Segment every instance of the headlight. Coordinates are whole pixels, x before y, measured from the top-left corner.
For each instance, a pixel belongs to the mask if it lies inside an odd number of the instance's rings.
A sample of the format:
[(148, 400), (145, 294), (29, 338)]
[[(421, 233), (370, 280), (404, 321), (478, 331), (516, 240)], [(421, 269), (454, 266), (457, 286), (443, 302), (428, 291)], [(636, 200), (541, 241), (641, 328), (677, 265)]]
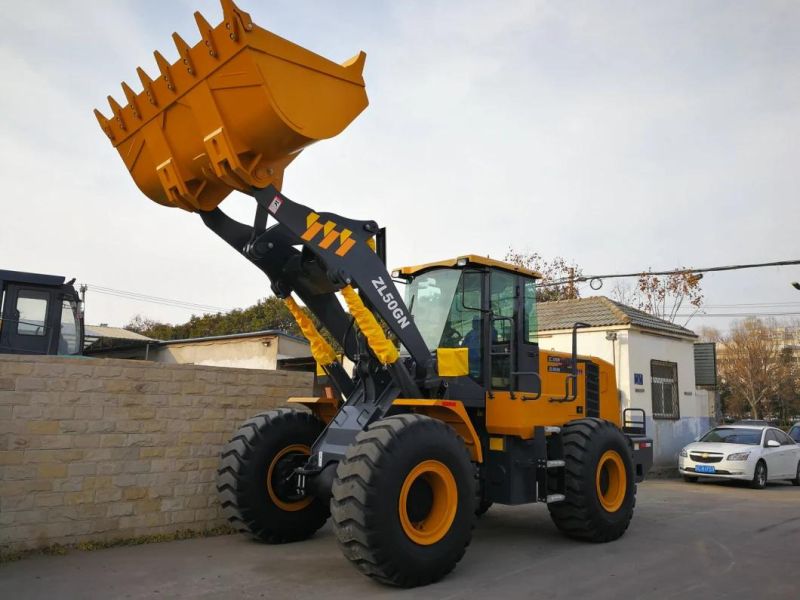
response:
[(681, 448), (680, 454), (679, 452), (680, 457), (686, 457), (689, 455), (684, 447), (682, 450)]
[(748, 459), (750, 455), (750, 451), (747, 452), (743, 452), (731, 454), (727, 456), (727, 460), (732, 461), (744, 461)]

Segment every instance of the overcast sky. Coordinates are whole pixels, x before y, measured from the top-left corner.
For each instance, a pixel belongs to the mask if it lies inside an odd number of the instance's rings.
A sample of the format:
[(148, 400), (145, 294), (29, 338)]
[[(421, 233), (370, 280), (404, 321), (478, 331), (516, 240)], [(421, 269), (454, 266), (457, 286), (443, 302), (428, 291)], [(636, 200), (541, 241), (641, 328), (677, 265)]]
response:
[[(301, 204), (387, 225), (390, 264), (395, 267), (473, 252), (502, 258), (509, 246), (575, 260), (588, 273), (625, 272), (685, 265), (694, 267), (800, 258), (800, 2), (543, 2), (238, 0), (259, 25), (334, 60), (343, 61), (363, 49), (368, 53), (365, 74), (371, 106), (340, 136), (307, 149), (287, 170), (283, 192)], [(140, 193), (91, 113), (96, 106), (108, 115), (107, 94), (123, 99), (119, 84), (123, 79), (139, 90), (135, 66), (157, 73), (152, 53), (157, 48), (171, 61), (178, 57), (170, 38), (175, 30), (192, 45), (200, 38), (191, 13), (200, 9), (214, 26), (222, 19), (216, 0), (2, 1), (0, 32), (0, 176), (2, 180), (2, 268), (60, 274), (86, 283), (224, 308), (245, 307), (268, 294), (267, 279), (204, 227), (197, 216), (156, 205)], [(703, 281), (709, 312), (800, 312), (800, 294), (789, 283), (800, 279), (800, 266), (707, 275)], [(175, 323), (187, 320), (192, 311), (103, 295), (89, 290), (86, 322), (122, 325), (138, 314)], [(252, 199), (234, 193), (221, 207), (240, 220), (251, 221)], [(689, 326), (727, 325), (728, 319), (693, 319)], [(770, 306), (715, 307), (760, 303)]]

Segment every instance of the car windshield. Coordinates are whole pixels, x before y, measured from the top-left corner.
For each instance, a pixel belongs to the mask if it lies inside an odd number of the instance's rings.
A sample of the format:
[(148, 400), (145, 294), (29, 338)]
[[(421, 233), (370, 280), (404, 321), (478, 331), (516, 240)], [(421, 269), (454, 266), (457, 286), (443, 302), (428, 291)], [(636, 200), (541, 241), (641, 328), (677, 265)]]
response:
[(800, 425), (796, 425), (792, 427), (792, 428), (789, 432), (789, 436), (793, 438), (795, 441), (800, 443)]
[(729, 427), (719, 427), (711, 430), (699, 439), (700, 442), (728, 443), (734, 444), (759, 445), (761, 440), (762, 430), (757, 428), (747, 428), (739, 427), (735, 428)]

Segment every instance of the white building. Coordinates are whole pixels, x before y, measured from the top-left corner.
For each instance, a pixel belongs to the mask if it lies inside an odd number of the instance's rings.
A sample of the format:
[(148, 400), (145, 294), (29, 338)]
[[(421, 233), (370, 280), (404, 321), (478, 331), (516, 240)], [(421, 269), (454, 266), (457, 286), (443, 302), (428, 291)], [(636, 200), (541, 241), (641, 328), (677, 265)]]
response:
[(712, 394), (695, 386), (694, 342), (698, 339), (692, 331), (604, 297), (599, 296), (582, 299), (540, 303), (538, 307), (539, 348), (571, 352), (572, 327), (575, 322), (586, 322), (590, 327), (578, 330), (577, 349), (579, 354), (595, 356), (614, 365), (619, 389), (621, 408), (643, 408), (647, 415), (647, 433), (654, 441), (654, 465), (659, 466), (676, 466), (679, 449), (713, 426), (714, 407)]
[[(278, 330), (265, 330), (254, 332), (177, 340), (154, 340), (140, 336), (122, 340), (114, 338), (110, 344), (89, 347), (87, 354), (92, 356), (112, 358), (126, 358), (176, 364), (192, 364), (223, 367), (273, 370), (284, 367), (283, 362), (311, 357), (310, 347), (307, 341)], [(313, 370), (313, 362), (309, 362), (308, 370)]]

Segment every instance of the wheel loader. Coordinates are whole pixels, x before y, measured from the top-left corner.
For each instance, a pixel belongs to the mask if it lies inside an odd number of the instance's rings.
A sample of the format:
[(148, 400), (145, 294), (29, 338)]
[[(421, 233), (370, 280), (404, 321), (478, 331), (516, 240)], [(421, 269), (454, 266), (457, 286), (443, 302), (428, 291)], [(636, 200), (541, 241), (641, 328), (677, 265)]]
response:
[[(284, 170), (309, 144), (339, 135), (368, 105), (363, 72), (364, 52), (339, 65), (262, 29), (230, 0), (222, 0), (223, 22), (213, 27), (195, 12), (201, 40), (192, 46), (173, 33), (179, 60), (171, 63), (156, 51), (157, 77), (138, 69), (141, 93), (123, 82), (124, 104), (109, 97), (111, 116), (94, 113), (140, 190), (154, 202), (197, 213), (205, 225), (264, 273), (296, 319), (328, 384), (319, 396), (287, 399), (296, 408), (267, 411), (245, 422), (223, 450), (216, 483), (223, 512), (236, 528), (268, 544), (306, 540), (330, 519), (343, 554), (363, 574), (389, 585), (411, 587), (435, 582), (451, 571), (465, 553), (477, 517), (494, 503), (509, 505), (544, 502), (556, 527), (570, 537), (591, 542), (615, 541), (627, 530), (633, 514), (636, 486), (652, 464), (652, 443), (645, 433), (643, 412), (622, 411), (611, 364), (577, 352), (578, 322), (573, 326), (571, 354), (547, 351), (537, 345), (536, 296), (537, 272), (481, 256), (469, 255), (387, 271), (385, 230), (375, 222), (321, 211), (291, 200), (281, 192)], [(250, 195), (254, 202), (253, 225), (232, 220), (218, 206), (233, 190)]]

